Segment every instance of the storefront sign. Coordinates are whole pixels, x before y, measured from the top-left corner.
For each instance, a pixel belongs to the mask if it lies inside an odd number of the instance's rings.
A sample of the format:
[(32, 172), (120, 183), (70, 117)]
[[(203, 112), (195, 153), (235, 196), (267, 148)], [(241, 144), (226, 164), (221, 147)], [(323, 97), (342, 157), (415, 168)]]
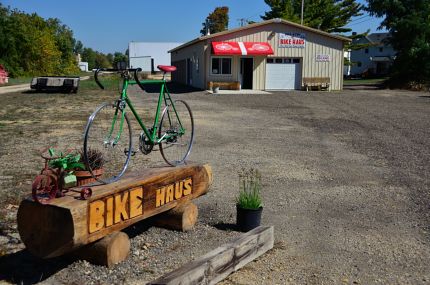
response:
[(279, 36), (279, 42), (278, 47), (281, 48), (304, 48), (305, 46), (305, 41), (306, 37), (305, 33), (280, 33)]
[(329, 62), (331, 61), (331, 57), (330, 55), (322, 54), (317, 54), (316, 57), (316, 61), (319, 62)]

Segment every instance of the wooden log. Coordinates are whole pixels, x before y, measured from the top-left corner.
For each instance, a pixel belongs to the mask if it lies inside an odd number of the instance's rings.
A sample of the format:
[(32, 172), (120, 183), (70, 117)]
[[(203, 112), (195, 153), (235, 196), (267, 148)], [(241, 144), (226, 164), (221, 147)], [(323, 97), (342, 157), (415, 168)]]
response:
[(224, 245), (212, 251), (198, 259), (186, 265), (163, 276), (149, 284), (157, 285), (166, 284), (170, 285), (183, 284), (216, 284), (233, 272), (238, 270), (251, 261), (273, 248), (274, 242), (274, 226), (268, 227), (261, 226), (242, 235), (232, 242)]
[(192, 202), (188, 202), (164, 213), (157, 215), (155, 222), (155, 226), (162, 227), (169, 229), (177, 230), (182, 231), (188, 231), (192, 229), (197, 221), (198, 213), (198, 209), (196, 205)]
[(119, 231), (139, 221), (174, 208), (195, 198), (207, 193), (212, 182), (212, 172), (209, 165), (190, 164), (181, 166), (145, 169), (138, 172), (131, 173), (119, 181), (111, 184), (92, 187), (93, 195), (87, 200), (79, 200), (80, 193), (68, 192), (64, 197), (53, 199), (49, 205), (42, 205), (28, 199), (22, 201), (18, 210), (18, 229), (22, 240), (30, 252), (41, 258), (49, 258), (59, 256), (90, 243), (96, 241), (113, 232)]
[(130, 241), (128, 235), (122, 232), (114, 232), (93, 243), (92, 243), (81, 248), (74, 252), (74, 256), (88, 261), (94, 264), (110, 267), (125, 260), (128, 256), (130, 251)]

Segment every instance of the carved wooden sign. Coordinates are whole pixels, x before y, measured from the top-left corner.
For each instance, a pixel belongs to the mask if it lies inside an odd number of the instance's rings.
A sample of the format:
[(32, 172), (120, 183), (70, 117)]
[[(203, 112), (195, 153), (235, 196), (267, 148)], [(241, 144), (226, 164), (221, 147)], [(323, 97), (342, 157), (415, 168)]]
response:
[(92, 187), (93, 195), (89, 200), (79, 200), (79, 193), (70, 192), (67, 196), (53, 200), (49, 205), (42, 205), (29, 200), (22, 201), (18, 213), (18, 228), (22, 240), (30, 252), (42, 258), (55, 257), (97, 240), (113, 232), (118, 231), (139, 221), (174, 208), (208, 192), (209, 187), (212, 182), (212, 173), (209, 165), (192, 164), (178, 167), (169, 167), (146, 169), (129, 175), (117, 182), (111, 184)]
[(144, 205), (148, 212), (177, 200), (183, 199), (192, 194), (192, 177), (188, 177), (163, 186), (155, 190), (155, 196), (151, 194), (151, 187), (147, 187), (148, 191), (142, 186), (130, 189), (89, 202), (88, 216), (89, 220), (88, 229), (89, 234), (99, 231), (130, 219), (140, 218), (144, 213)]

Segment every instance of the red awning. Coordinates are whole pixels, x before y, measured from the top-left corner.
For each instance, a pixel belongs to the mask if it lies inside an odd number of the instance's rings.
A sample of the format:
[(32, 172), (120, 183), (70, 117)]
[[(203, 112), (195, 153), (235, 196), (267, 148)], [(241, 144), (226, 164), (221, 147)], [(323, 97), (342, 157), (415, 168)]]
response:
[(213, 54), (218, 55), (270, 55), (274, 53), (271, 46), (266, 42), (212, 42)]

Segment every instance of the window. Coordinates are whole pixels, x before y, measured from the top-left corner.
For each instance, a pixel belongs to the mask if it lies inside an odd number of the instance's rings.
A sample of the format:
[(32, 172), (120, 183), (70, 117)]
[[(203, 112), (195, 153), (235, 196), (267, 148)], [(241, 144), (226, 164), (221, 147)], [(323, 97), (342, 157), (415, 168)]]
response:
[(283, 59), (281, 58), (276, 58), (275, 61), (277, 63), (282, 63), (283, 61)]
[(199, 58), (196, 58), (195, 62), (196, 68), (196, 73), (199, 73)]
[(274, 59), (272, 58), (267, 58), (267, 63), (274, 63)]
[(383, 52), (383, 47), (380, 47), (379, 50), (379, 52)]
[(369, 49), (367, 47), (365, 50), (366, 55), (367, 54), (369, 53)]
[(284, 59), (284, 63), (291, 63), (291, 59)]
[(231, 73), (231, 58), (214, 58), (216, 57), (212, 58), (212, 62), (211, 73), (214, 74), (224, 74), (230, 75)]
[(296, 58), (294, 60), (293, 58), (293, 63), (300, 63), (300, 59)]

